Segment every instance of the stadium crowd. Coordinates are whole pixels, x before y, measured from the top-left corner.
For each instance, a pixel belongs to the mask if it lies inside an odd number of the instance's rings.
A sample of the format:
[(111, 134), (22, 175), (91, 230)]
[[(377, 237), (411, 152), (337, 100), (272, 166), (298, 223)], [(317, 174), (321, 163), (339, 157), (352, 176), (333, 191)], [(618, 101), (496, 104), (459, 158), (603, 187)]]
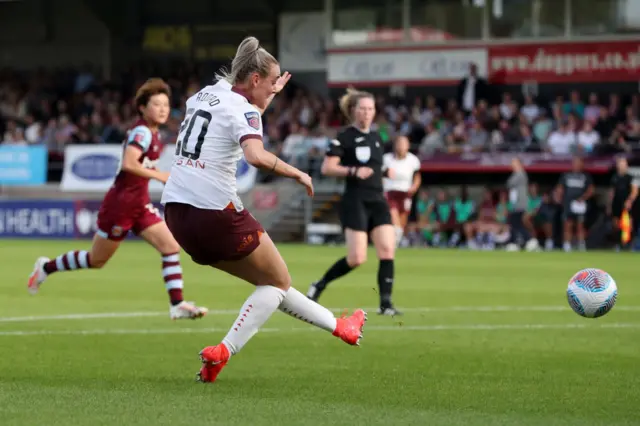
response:
[[(437, 99), (433, 96), (411, 99), (383, 96), (376, 96), (377, 114), (374, 125), (389, 151), (395, 136), (408, 135), (413, 151), (424, 157), (437, 153), (486, 152), (548, 152), (562, 154), (624, 153), (640, 148), (640, 94), (624, 97), (614, 93), (608, 94), (570, 92), (560, 94), (551, 101), (505, 92), (490, 103), (481, 97), (468, 108), (460, 107), (465, 102), (459, 90), (458, 96), (447, 99)], [(160, 69), (133, 67), (109, 81), (104, 81), (88, 66), (80, 70), (38, 71), (31, 73), (0, 70), (0, 143), (5, 144), (43, 144), (48, 147), (50, 160), (61, 162), (67, 144), (120, 144), (136, 117), (132, 102), (137, 87), (151, 75), (163, 75), (172, 88), (172, 111), (167, 123), (160, 131), (164, 143), (174, 144), (183, 115), (185, 102), (211, 76), (204, 76), (198, 69), (183, 67)], [(265, 143), (268, 150), (319, 178), (319, 167), (329, 142), (345, 122), (336, 102), (292, 85), (286, 96), (278, 97), (264, 115)], [(456, 194), (433, 190), (419, 194), (413, 216), (414, 221), (405, 244), (458, 244), (459, 240), (486, 248), (494, 247), (495, 240), (484, 240), (488, 224), (476, 221), (471, 227), (470, 217), (477, 218), (482, 211), (482, 204), (491, 198), (496, 217), (492, 235), (500, 235), (504, 230), (507, 211), (506, 194), (499, 191), (469, 202), (464, 188)], [(527, 227), (546, 240), (548, 246), (554, 233), (550, 226), (558, 204), (552, 191), (540, 194), (533, 185)], [(450, 220), (447, 206), (453, 206)]]
[[(574, 92), (560, 94), (550, 102), (527, 95), (517, 97), (510, 93), (503, 93), (499, 101), (491, 104), (480, 98), (470, 112), (462, 111), (459, 100), (433, 97), (406, 99), (378, 96), (375, 126), (387, 144), (398, 135), (408, 135), (413, 149), (424, 155), (440, 152), (495, 151), (545, 151), (562, 154), (573, 152), (623, 152), (631, 150), (640, 143), (640, 95), (636, 94), (625, 100), (617, 94), (585, 94)], [(183, 113), (184, 101), (206, 80), (195, 69), (179, 68), (170, 73), (142, 68), (133, 68), (110, 81), (103, 81), (88, 67), (79, 71), (66, 70), (54, 72), (39, 71), (29, 74), (0, 70), (0, 136), (3, 144), (45, 144), (51, 153), (62, 155), (65, 145), (76, 143), (120, 143), (127, 128), (135, 119), (131, 101), (136, 87), (150, 75), (159, 73), (166, 77), (173, 90), (171, 118), (161, 133), (167, 144), (174, 141)], [(324, 98), (300, 88), (295, 88), (285, 97), (278, 98), (264, 116), (266, 139), (269, 149), (288, 160), (322, 156), (328, 140), (344, 122), (334, 100)]]

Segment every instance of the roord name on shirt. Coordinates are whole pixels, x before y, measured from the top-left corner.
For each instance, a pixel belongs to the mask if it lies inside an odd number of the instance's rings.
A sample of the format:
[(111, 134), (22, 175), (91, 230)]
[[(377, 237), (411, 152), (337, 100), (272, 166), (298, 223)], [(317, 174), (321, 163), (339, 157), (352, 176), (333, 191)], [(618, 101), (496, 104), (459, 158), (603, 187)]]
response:
[(176, 145), (176, 154), (169, 178), (163, 192), (162, 203), (174, 202), (187, 204), (203, 209), (222, 210), (232, 203), (239, 212), (244, 207), (237, 193), (236, 176), (237, 164), (243, 154), (241, 143), (248, 139), (261, 139), (263, 134), (261, 116), (257, 109), (242, 95), (233, 91), (231, 85), (225, 81), (219, 81), (214, 85), (206, 86), (187, 100), (185, 117), (180, 129)]

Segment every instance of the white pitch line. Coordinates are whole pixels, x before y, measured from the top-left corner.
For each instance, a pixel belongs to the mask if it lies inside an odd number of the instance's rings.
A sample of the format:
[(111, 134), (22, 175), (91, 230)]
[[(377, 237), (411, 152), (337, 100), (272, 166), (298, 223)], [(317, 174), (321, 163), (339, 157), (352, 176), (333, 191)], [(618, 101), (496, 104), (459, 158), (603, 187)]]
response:
[[(411, 331), (415, 332), (426, 331), (472, 331), (476, 330), (489, 331), (512, 330), (536, 330), (559, 329), (640, 329), (640, 323), (605, 323), (601, 324), (569, 323), (567, 324), (478, 324), (456, 325), (427, 325), (405, 326), (398, 325), (392, 326), (371, 326), (365, 327), (365, 332), (376, 331)], [(47, 330), (19, 331), (0, 331), (0, 337), (7, 336), (75, 335), (81, 336), (92, 335), (148, 335), (206, 333), (219, 333), (229, 331), (225, 328), (176, 328), (172, 329), (105, 329), (83, 330), (61, 330), (57, 331)], [(259, 333), (315, 332), (321, 329), (310, 327), (296, 327), (292, 328), (262, 328)]]
[[(425, 307), (403, 308), (400, 310), (407, 313), (435, 313), (458, 312), (487, 312), (491, 313), (506, 312), (555, 312), (570, 311), (570, 306), (452, 306), (450, 307)], [(161, 312), (115, 312), (80, 314), (69, 314), (33, 316), (0, 317), (0, 323), (7, 322), (26, 322), (56, 320), (78, 320), (122, 318), (157, 317), (168, 316), (167, 311)], [(234, 315), (238, 314), (238, 309), (231, 310), (210, 310), (207, 315)], [(616, 311), (640, 311), (640, 306), (621, 306), (613, 308)], [(346, 310), (345, 308), (329, 308), (332, 312), (340, 313)], [(363, 308), (369, 312), (375, 312), (378, 308)]]

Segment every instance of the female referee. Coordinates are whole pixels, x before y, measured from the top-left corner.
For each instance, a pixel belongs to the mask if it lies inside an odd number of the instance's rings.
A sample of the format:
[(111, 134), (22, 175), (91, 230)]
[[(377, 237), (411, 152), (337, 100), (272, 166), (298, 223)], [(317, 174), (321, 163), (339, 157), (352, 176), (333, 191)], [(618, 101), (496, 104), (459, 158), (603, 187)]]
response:
[(369, 233), (376, 250), (377, 256), (380, 260), (378, 275), (378, 284), (380, 299), (379, 314), (392, 316), (402, 314), (393, 307), (391, 297), (394, 278), (395, 233), (391, 220), (390, 211), (383, 192), (382, 176), (394, 178), (392, 169), (383, 169), (383, 150), (381, 136), (370, 128), (376, 112), (373, 94), (350, 89), (340, 100), (340, 108), (353, 124), (341, 131), (331, 143), (322, 166), (322, 173), (327, 176), (346, 177), (346, 185), (341, 207), (341, 220), (345, 233), (347, 248), (347, 256), (337, 261), (325, 274), (321, 279), (310, 286), (307, 296), (316, 302), (329, 283), (345, 275), (366, 261)]

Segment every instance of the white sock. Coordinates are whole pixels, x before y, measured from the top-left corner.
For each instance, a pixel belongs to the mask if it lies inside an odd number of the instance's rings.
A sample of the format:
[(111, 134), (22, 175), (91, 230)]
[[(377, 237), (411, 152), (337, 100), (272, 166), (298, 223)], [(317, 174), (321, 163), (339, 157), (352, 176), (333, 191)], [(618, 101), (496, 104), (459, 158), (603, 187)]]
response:
[(335, 317), (331, 311), (309, 299), (293, 287), (291, 287), (279, 308), (283, 312), (289, 314), (295, 318), (331, 332), (335, 330), (337, 322)]
[(255, 291), (251, 294), (242, 307), (238, 317), (222, 342), (227, 348), (231, 355), (238, 353), (242, 348), (259, 330), (262, 326), (278, 308), (286, 296), (287, 292), (276, 287), (266, 285), (256, 287)]
[(399, 245), (404, 235), (404, 230), (402, 227), (396, 226), (395, 229), (396, 242), (396, 246), (400, 246)]

